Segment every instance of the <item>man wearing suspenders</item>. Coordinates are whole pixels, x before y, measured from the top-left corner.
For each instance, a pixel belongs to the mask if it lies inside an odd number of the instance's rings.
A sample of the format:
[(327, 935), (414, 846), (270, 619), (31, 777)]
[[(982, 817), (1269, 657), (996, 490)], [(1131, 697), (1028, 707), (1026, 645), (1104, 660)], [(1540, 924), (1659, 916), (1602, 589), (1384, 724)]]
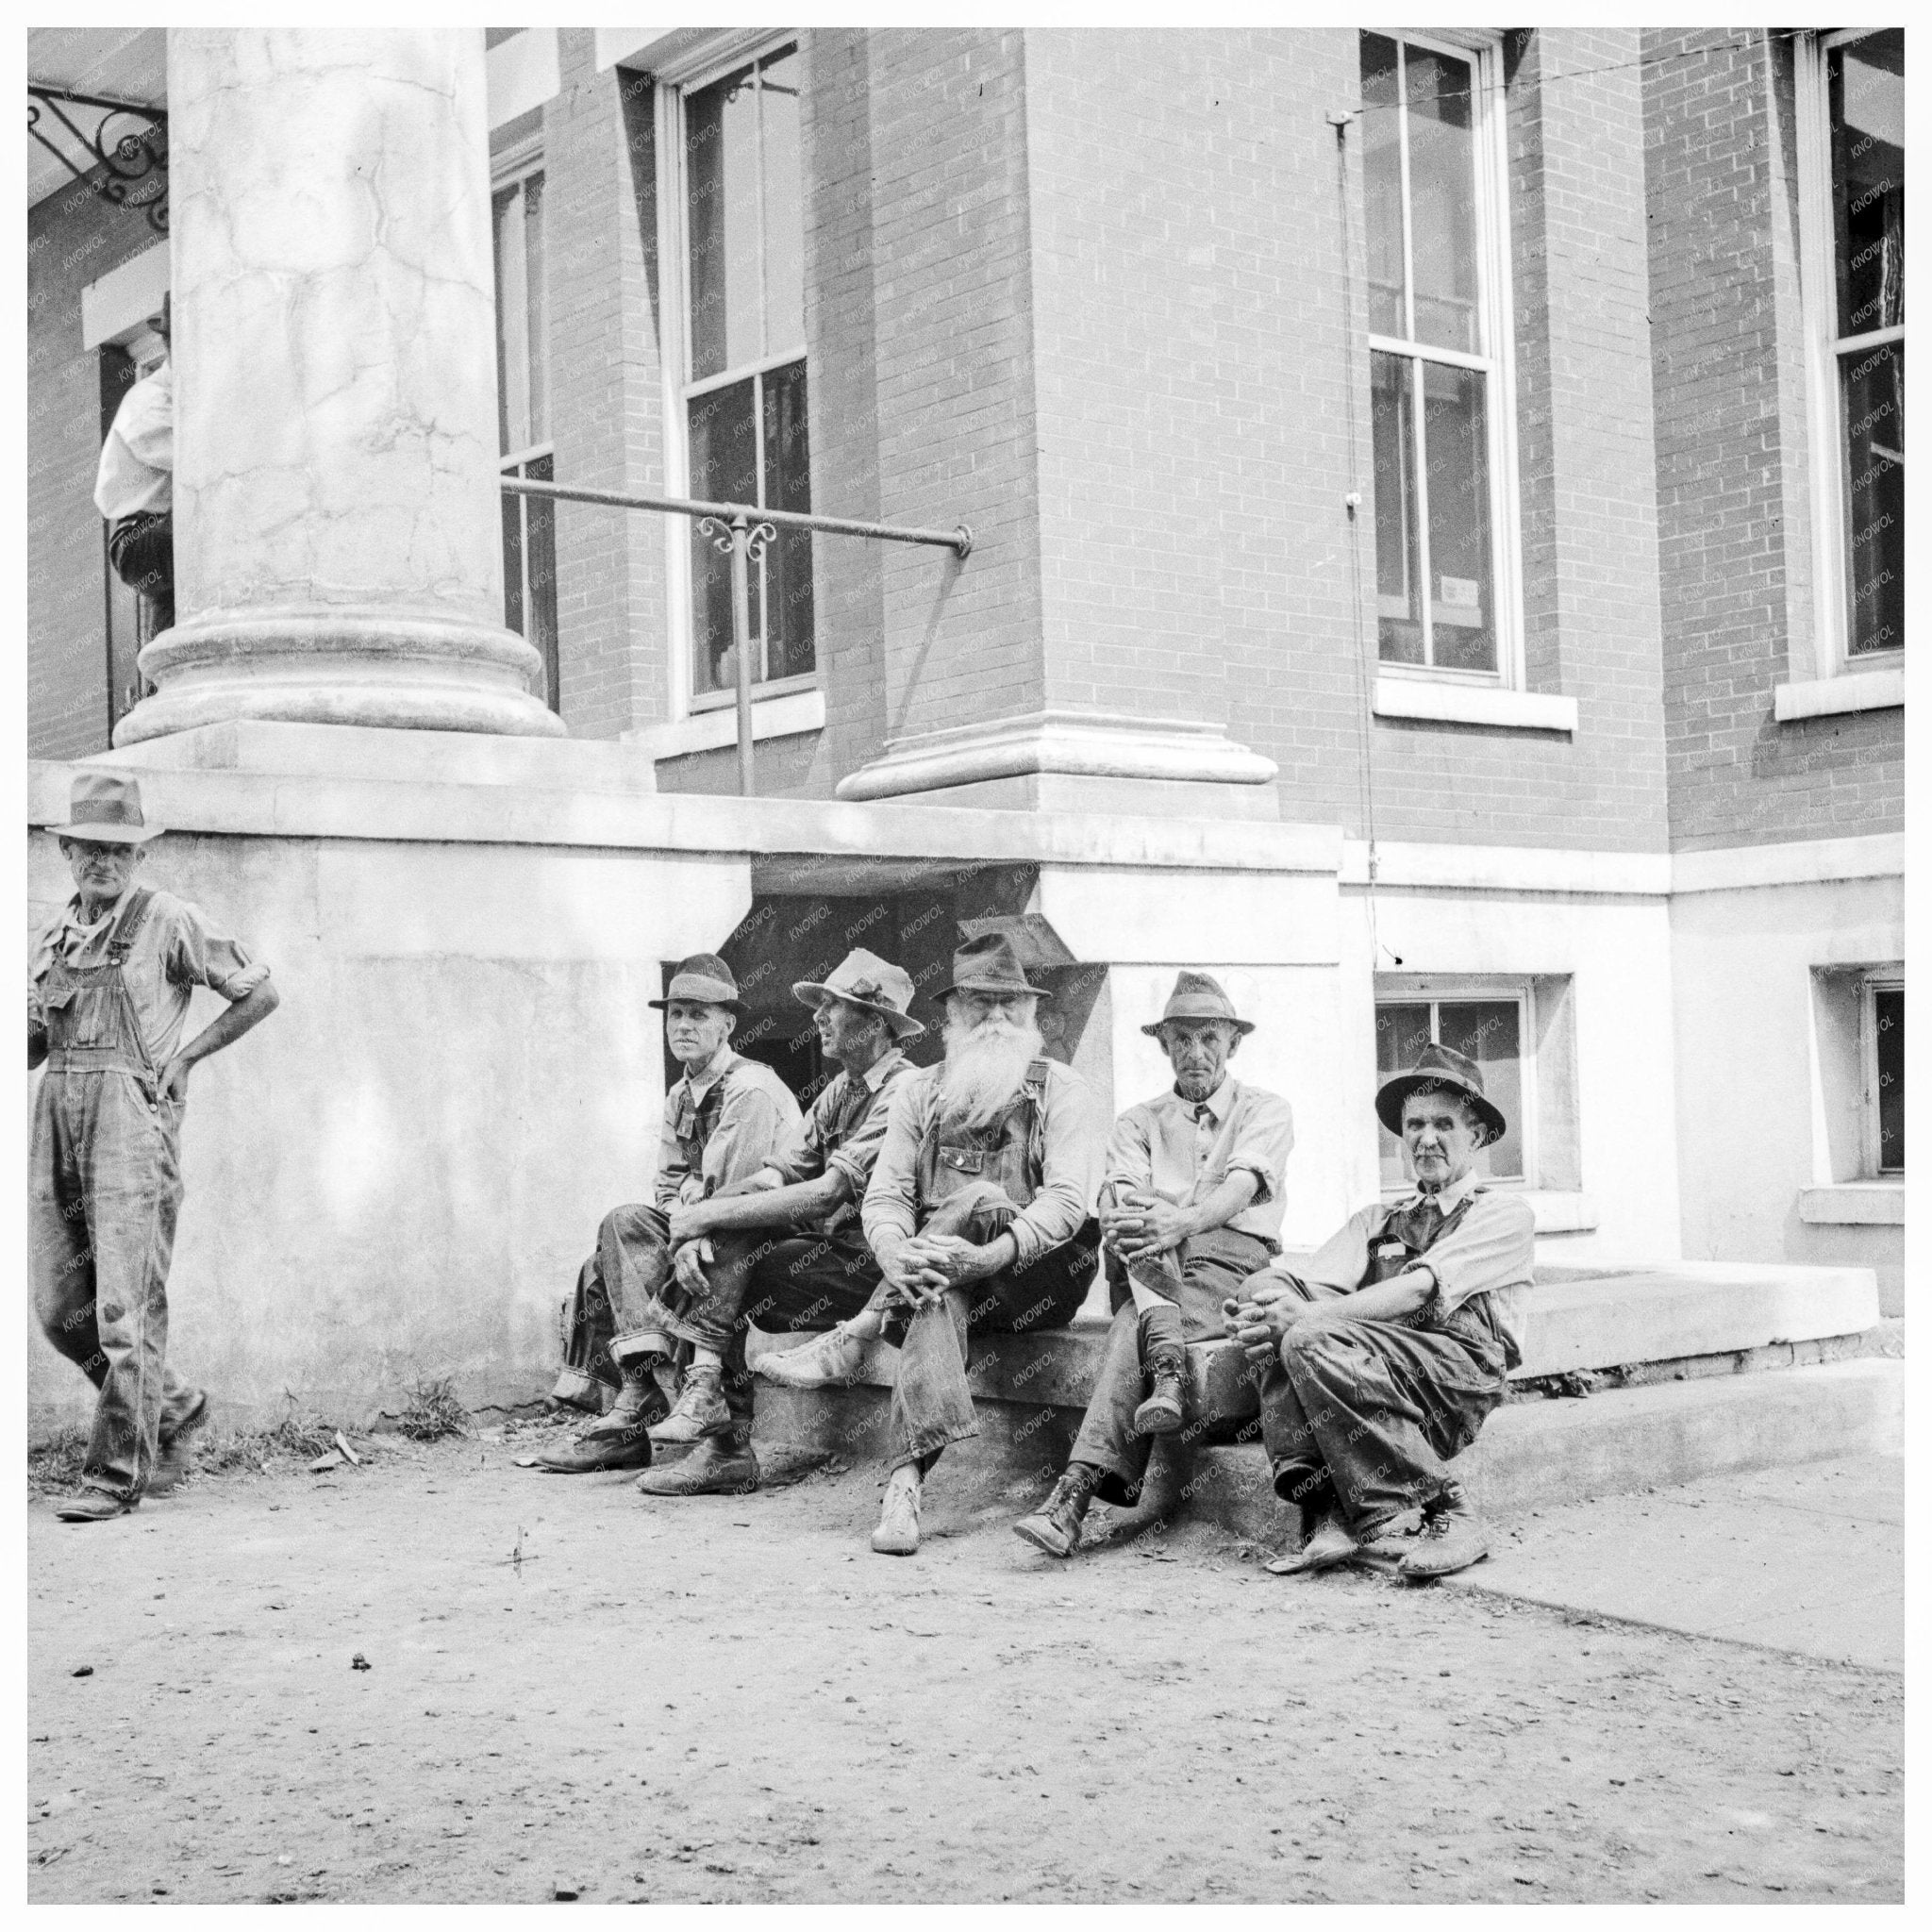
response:
[[(132, 882), (144, 844), (163, 829), (144, 822), (136, 780), (101, 772), (75, 779), (69, 824), (55, 828), (77, 886), (75, 897), (36, 938), (28, 970), (28, 1067), (46, 1066), (35, 1103), (29, 1158), (29, 1266), (36, 1313), (51, 1344), (90, 1376), (99, 1393), (79, 1493), (57, 1508), (62, 1521), (115, 1519), (175, 1484), (186, 1470), (189, 1440), (209, 1414), (207, 1393), (181, 1382), (166, 1365), (167, 1279), (182, 1191), (177, 1148), (192, 1066), (242, 1037), (279, 1004), (267, 970), (188, 901)], [(200, 984), (230, 1005), (185, 1046), (180, 1041), (193, 987)]]
[[(1478, 1151), (1507, 1131), (1504, 1114), (1484, 1094), (1480, 1069), (1463, 1055), (1433, 1043), (1376, 1093), (1382, 1124), (1400, 1138), (1417, 1187), (1408, 1197), (1358, 1211), (1297, 1273), (1276, 1266), (1249, 1279), (1227, 1311), (1250, 1358), (1267, 1368), (1260, 1391), (1262, 1431), (1277, 1495), (1302, 1509), (1303, 1542), (1299, 1551), (1268, 1566), (1278, 1573), (1316, 1571), (1366, 1553), (1397, 1557), (1403, 1577), (1421, 1582), (1468, 1567), (1489, 1552), (1484, 1526), (1446, 1465), (1473, 1442), (1519, 1362), (1533, 1267), (1533, 1211), (1522, 1196), (1485, 1188), (1473, 1173)], [(1422, 1510), (1420, 1533), (1401, 1534)]]

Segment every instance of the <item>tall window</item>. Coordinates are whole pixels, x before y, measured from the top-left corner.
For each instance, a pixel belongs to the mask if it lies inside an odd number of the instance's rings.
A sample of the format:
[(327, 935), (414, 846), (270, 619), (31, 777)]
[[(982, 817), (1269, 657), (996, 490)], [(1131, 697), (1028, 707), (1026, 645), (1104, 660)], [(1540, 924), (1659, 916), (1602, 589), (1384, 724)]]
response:
[[(1527, 992), (1466, 998), (1424, 998), (1378, 1001), (1375, 1008), (1378, 1083), (1415, 1065), (1423, 1047), (1433, 1041), (1467, 1056), (1480, 1068), (1486, 1095), (1503, 1111), (1508, 1125), (1504, 1137), (1477, 1154), (1476, 1172), (1492, 1180), (1523, 1180), (1528, 1175), (1524, 1143), (1526, 1046), (1530, 1032)], [(1409, 1185), (1400, 1141), (1384, 1128), (1379, 1129), (1382, 1187), (1388, 1192)]]
[(1863, 988), (1862, 1031), (1864, 1040), (1865, 1127), (1867, 1141), (1867, 1172), (1876, 1176), (1905, 1173), (1905, 991), (1903, 979), (1874, 974)]
[[(803, 287), (804, 234), (800, 137), (800, 60), (796, 45), (786, 45), (681, 92), (686, 311), (683, 398), (691, 496), (795, 511), (810, 511)], [(784, 530), (750, 572), (749, 622), (755, 684), (808, 677), (815, 663), (811, 540), (808, 531)], [(731, 690), (736, 682), (729, 559), (692, 525), (692, 698)]]
[(1493, 53), (1457, 49), (1425, 40), (1364, 33), (1360, 38), (1380, 658), (1386, 663), (1491, 680), (1511, 678), (1514, 610), (1507, 402), (1500, 108)]
[(1820, 655), (1859, 669), (1905, 649), (1905, 53), (1903, 29), (1826, 35), (1801, 48), (1807, 286), (1817, 390), (1813, 419), (1822, 447), (1814, 470), (1820, 541), (1821, 625), (1833, 647)]
[[(541, 165), (527, 161), (501, 169), (492, 197), (496, 293), (500, 455), (504, 474), (549, 481), (555, 477), (548, 418), (548, 319), (544, 252), (544, 176)], [(555, 570), (555, 505), (545, 500), (505, 492), (502, 497), (506, 625), (525, 636), (542, 658), (543, 696), (553, 709), (558, 708), (558, 629)]]

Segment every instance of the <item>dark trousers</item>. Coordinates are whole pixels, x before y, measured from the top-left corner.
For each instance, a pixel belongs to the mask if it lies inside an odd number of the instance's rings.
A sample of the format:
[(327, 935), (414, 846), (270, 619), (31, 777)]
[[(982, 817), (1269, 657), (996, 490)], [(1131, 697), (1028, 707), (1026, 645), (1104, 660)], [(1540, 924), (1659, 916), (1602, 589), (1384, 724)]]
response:
[[(1114, 1317), (1093, 1390), (1070, 1457), (1104, 1472), (1092, 1490), (1102, 1500), (1130, 1506), (1138, 1499), (1154, 1440), (1135, 1434), (1132, 1417), (1148, 1390), (1141, 1348), (1141, 1319), (1119, 1264), (1109, 1259)], [(1246, 1279), (1266, 1267), (1274, 1251), (1274, 1244), (1257, 1237), (1220, 1227), (1185, 1242), (1177, 1253), (1180, 1279), (1179, 1307), (1185, 1342), (1193, 1343), (1221, 1339), (1228, 1332), (1221, 1303), (1239, 1292)]]
[(29, 1156), (29, 1272), (37, 1317), (51, 1345), (88, 1374), (99, 1393), (81, 1480), (129, 1501), (140, 1499), (162, 1445), (201, 1400), (201, 1391), (178, 1380), (165, 1364), (168, 1325), (167, 1281), (182, 1190), (177, 1158), (182, 1107), (162, 1097), (152, 1101), (139, 1077), (122, 1071), (65, 1071), (50, 1066), (37, 1094)]
[(171, 510), (158, 513), (139, 512), (114, 520), (108, 540), (110, 563), (122, 580), (149, 601), (152, 608), (152, 633), (157, 635), (175, 624), (175, 600)]
[[(1039, 1255), (1030, 1264), (946, 1292), (941, 1300), (908, 1314), (897, 1304), (888, 1316), (886, 1339), (901, 1344), (890, 1416), (893, 1469), (911, 1463), (927, 1469), (945, 1445), (979, 1433), (967, 1375), (974, 1337), (987, 1333), (1024, 1333), (1066, 1325), (1079, 1309), (1094, 1274), (1100, 1252), (1098, 1224), (1090, 1220), (1070, 1241)], [(989, 1184), (977, 1184), (945, 1203), (927, 1220), (922, 1231), (955, 1233), (982, 1245), (1005, 1231), (1016, 1209)]]
[(627, 1207), (613, 1210), (600, 1226), (597, 1253), (586, 1261), (563, 1313), (564, 1363), (554, 1394), (590, 1410), (607, 1407), (625, 1367), (652, 1353), (685, 1360), (693, 1343), (716, 1348), (722, 1357), (724, 1393), (741, 1441), (751, 1433), (754, 1382), (745, 1364), (746, 1324), (776, 1332), (827, 1327), (864, 1309), (878, 1283), (879, 1271), (857, 1227), (831, 1235), (781, 1235), (776, 1231), (711, 1236), (714, 1259), (705, 1267), (705, 1293), (691, 1294), (672, 1272), (665, 1217), (654, 1208)]
[[(1483, 1296), (1427, 1326), (1401, 1321), (1325, 1318), (1290, 1331), (1260, 1388), (1262, 1436), (1274, 1471), (1276, 1492), (1286, 1500), (1318, 1506), (1332, 1497), (1357, 1534), (1437, 1500), (1452, 1483), (1445, 1465), (1471, 1444), (1507, 1390), (1505, 1345)], [(1295, 1282), (1309, 1299), (1334, 1291)]]

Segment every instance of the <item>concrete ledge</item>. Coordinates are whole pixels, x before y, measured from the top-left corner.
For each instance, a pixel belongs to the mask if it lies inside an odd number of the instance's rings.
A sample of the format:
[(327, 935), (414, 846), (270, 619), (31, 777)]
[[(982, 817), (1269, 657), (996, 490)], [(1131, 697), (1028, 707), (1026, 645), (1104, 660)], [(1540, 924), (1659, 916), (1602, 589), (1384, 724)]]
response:
[(1896, 1181), (1872, 1181), (1837, 1184), (1800, 1191), (1798, 1206), (1801, 1221), (1810, 1224), (1837, 1224), (1904, 1225), (1906, 1219), (1906, 1192), (1903, 1178)]
[(1384, 675), (1376, 677), (1372, 707), (1377, 716), (1433, 722), (1574, 734), (1578, 725), (1578, 705), (1574, 697), (1520, 691), (1498, 687)]
[(1845, 674), (1834, 677), (1780, 684), (1774, 689), (1774, 718), (1780, 723), (1875, 709), (1904, 708), (1906, 701), (1906, 672), (1901, 668)]
[[(648, 750), (655, 758), (662, 759), (737, 744), (737, 717), (735, 706), (710, 708), (675, 721), (625, 732), (619, 741)], [(753, 698), (752, 714), (754, 742), (808, 733), (824, 727), (825, 709), (822, 688)]]
[(1672, 891), (1682, 894), (1904, 875), (1905, 840), (1902, 832), (1677, 852), (1672, 858)]

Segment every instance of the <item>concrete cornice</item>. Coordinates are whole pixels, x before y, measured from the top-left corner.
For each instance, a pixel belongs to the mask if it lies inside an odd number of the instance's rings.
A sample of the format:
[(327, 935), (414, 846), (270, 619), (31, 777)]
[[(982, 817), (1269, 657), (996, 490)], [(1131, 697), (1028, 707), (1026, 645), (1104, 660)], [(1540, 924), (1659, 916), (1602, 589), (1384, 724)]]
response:
[[(1668, 853), (1593, 852), (1561, 848), (1491, 847), (1464, 844), (1376, 841), (1376, 885), (1383, 888), (1664, 897), (1672, 891), (1672, 865)], [(1367, 841), (1344, 840), (1341, 884), (1365, 887), (1369, 882)]]
[(1676, 853), (1673, 858), (1674, 891), (1681, 894), (1866, 878), (1902, 877), (1905, 871), (1905, 838), (1901, 832)]

